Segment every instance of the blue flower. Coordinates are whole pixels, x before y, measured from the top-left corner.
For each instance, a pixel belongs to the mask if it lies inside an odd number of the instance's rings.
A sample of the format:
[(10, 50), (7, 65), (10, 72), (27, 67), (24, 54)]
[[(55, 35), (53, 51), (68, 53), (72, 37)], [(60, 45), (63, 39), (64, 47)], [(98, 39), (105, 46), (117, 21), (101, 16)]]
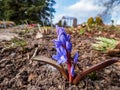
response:
[(73, 61), (71, 61), (71, 55), (72, 47), (72, 43), (70, 42), (71, 38), (69, 34), (66, 34), (65, 29), (62, 27), (60, 27), (56, 26), (57, 35), (57, 39), (56, 39), (53, 41), (55, 45), (56, 53), (56, 55), (53, 55), (52, 58), (56, 60), (58, 64), (67, 63), (68, 65), (68, 69), (69, 79), (72, 79), (71, 76), (74, 77), (75, 75), (75, 71), (74, 71), (76, 63), (77, 63), (78, 59), (78, 51), (74, 56)]
[(66, 50), (61, 46), (58, 48), (56, 48), (57, 52), (57, 54), (52, 56), (53, 59), (57, 60), (58, 64), (64, 63), (67, 62)]
[(78, 60), (78, 51), (74, 56), (74, 64), (76, 64)]
[(54, 42), (57, 53), (58, 54), (51, 56), (54, 58), (52, 59), (58, 60), (56, 61), (60, 64), (61, 63), (67, 62), (68, 58), (71, 58), (66, 56), (68, 55), (66, 54), (71, 53), (72, 47), (72, 43), (71, 45), (70, 38), (71, 38), (69, 34), (66, 34), (65, 29), (61, 27), (56, 26), (57, 31), (57, 35), (58, 35), (57, 39), (54, 40), (53, 42)]

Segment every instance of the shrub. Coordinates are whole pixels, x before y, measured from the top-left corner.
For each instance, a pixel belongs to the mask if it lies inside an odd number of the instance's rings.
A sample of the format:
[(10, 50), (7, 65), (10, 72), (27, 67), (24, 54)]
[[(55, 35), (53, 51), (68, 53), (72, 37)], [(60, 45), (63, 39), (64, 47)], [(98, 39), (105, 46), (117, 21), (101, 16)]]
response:
[(94, 23), (94, 19), (95, 18), (91, 17), (87, 20), (88, 27), (89, 25), (90, 27), (94, 25), (95, 21)]
[(103, 21), (101, 17), (97, 16), (95, 19), (95, 24), (99, 25), (103, 25)]
[(59, 26), (62, 26), (62, 20), (58, 20), (60, 21), (56, 24)]
[(63, 27), (66, 27), (67, 26), (67, 22), (65, 21), (63, 21)]

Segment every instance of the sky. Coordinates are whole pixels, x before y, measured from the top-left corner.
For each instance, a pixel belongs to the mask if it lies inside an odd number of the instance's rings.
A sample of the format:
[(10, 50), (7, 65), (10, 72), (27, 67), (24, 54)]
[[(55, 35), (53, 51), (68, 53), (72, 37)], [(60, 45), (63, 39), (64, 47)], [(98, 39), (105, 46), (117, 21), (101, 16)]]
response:
[[(95, 4), (95, 1), (97, 0), (54, 0), (56, 1), (56, 5), (54, 7), (56, 11), (56, 13), (54, 15), (53, 23), (57, 23), (62, 17), (63, 16), (65, 16), (76, 17), (78, 21), (78, 24), (85, 22), (86, 22), (89, 17), (94, 17), (96, 16), (105, 9), (105, 7), (99, 6)], [(118, 13), (120, 15), (118, 12), (120, 11), (120, 9), (117, 8), (119, 7), (116, 7), (113, 12), (112, 15), (111, 21), (112, 20), (114, 20), (115, 24), (120, 24), (120, 17), (118, 17)]]

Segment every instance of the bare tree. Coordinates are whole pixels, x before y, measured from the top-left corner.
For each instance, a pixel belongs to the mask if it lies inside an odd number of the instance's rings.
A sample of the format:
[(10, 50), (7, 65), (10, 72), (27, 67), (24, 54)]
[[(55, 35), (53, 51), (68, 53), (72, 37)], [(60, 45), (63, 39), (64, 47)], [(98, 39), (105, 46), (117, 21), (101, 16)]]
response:
[(120, 5), (120, 0), (97, 0), (97, 3), (101, 6), (105, 7), (106, 8), (102, 11), (104, 12), (99, 13), (98, 16), (102, 17), (103, 20), (107, 23), (109, 23), (111, 21), (113, 9), (118, 6)]

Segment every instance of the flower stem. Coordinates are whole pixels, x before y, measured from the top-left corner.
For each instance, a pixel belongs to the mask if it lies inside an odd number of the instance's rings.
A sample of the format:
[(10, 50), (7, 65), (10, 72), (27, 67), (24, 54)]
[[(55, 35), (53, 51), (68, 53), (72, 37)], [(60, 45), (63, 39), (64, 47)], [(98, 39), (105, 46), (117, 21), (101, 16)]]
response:
[(71, 72), (72, 63), (71, 62), (71, 55), (67, 50), (66, 48), (67, 56), (67, 60), (68, 58), (67, 63), (68, 69), (69, 79), (69, 83), (72, 83), (73, 79)]
[(68, 68), (69, 78), (69, 82), (72, 83), (73, 77), (72, 79), (71, 70), (71, 64), (72, 63), (68, 62)]

